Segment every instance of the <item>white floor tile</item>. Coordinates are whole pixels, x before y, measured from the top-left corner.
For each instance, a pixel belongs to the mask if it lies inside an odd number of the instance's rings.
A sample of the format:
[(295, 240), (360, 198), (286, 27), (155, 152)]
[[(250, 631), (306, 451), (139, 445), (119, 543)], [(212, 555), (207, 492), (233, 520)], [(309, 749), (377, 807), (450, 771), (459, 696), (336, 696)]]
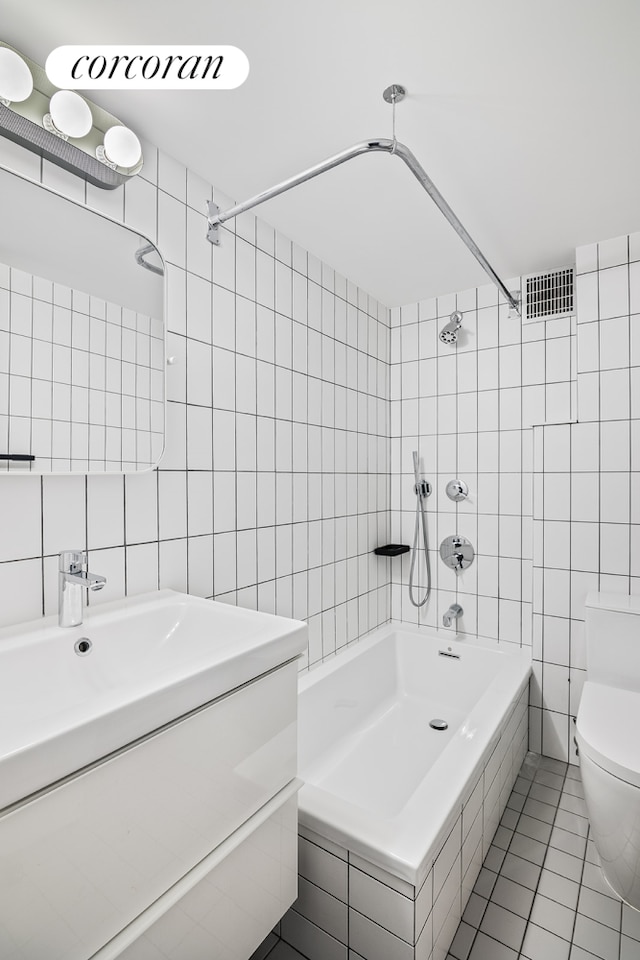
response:
[(550, 847), (548, 850), (544, 868), (575, 881), (580, 881), (581, 877), (583, 864), (582, 860), (555, 848)]
[(575, 915), (574, 910), (560, 904), (538, 893), (535, 900), (530, 918), (531, 922), (570, 942), (573, 930)]
[[(640, 942), (640, 912), (635, 910), (626, 904), (622, 905), (622, 930), (623, 934)], [(640, 955), (640, 947), (638, 951)]]
[(520, 949), (524, 935), (527, 921), (523, 918), (502, 907), (495, 903), (490, 902), (483, 918), (481, 926), (481, 931), (517, 951)]
[(553, 823), (556, 813), (556, 807), (552, 805), (529, 796), (526, 801), (523, 808), (524, 813), (530, 816), (548, 823)]
[(292, 947), (281, 940), (269, 955), (268, 953), (268, 960), (304, 960), (303, 956)]
[(528, 796), (534, 799), (553, 806), (557, 806), (560, 800), (561, 794), (560, 790), (555, 789), (540, 783), (536, 780), (532, 786)]
[(578, 905), (578, 912), (600, 923), (607, 925), (617, 931), (621, 929), (622, 909), (621, 902), (583, 886), (581, 890)]
[[(624, 905), (613, 893), (604, 879), (593, 840), (588, 840), (588, 827), (579, 770), (555, 760), (528, 754), (506, 807), (507, 815), (480, 873), (465, 917), (474, 927), (480, 920), (480, 929), (468, 956), (470, 926), (461, 932), (447, 960), (503, 960), (505, 950), (520, 950), (519, 960), (640, 960), (640, 913)], [(499, 849), (513, 831), (507, 854)]]
[(586, 838), (558, 827), (556, 822), (551, 835), (550, 841), (550, 845), (555, 848), (563, 851), (581, 859), (584, 858), (586, 847)]
[(541, 769), (537, 773), (535, 778), (536, 782), (544, 785), (558, 791), (562, 790), (565, 778), (563, 774), (554, 773), (545, 769)]
[(484, 898), (473, 892), (470, 897), (463, 914), (463, 920), (470, 925), (476, 928), (479, 927), (487, 905), (488, 901)]
[(620, 960), (637, 960), (639, 952), (638, 942), (630, 938), (623, 935), (621, 938), (620, 955)]
[(484, 866), (483, 866), (479, 874), (474, 887), (474, 892), (480, 896), (487, 899), (491, 896), (493, 890), (496, 882), (497, 874)]
[(613, 891), (604, 878), (601, 867), (598, 865), (585, 861), (582, 878), (582, 885), (596, 891), (601, 894), (617, 901), (618, 900)]
[(547, 849), (547, 845), (522, 834), (515, 833), (508, 852), (541, 866), (544, 860)]
[(450, 948), (450, 955), (457, 960), (467, 960), (472, 944), (477, 932), (475, 928), (462, 921), (459, 926)]
[(575, 944), (594, 953), (601, 960), (618, 960), (619, 933), (605, 925), (582, 915), (578, 914), (575, 925), (573, 940)]
[(536, 888), (540, 872), (540, 867), (530, 862), (512, 854), (508, 853), (505, 859), (501, 872), (505, 876), (533, 890)]
[(547, 869), (543, 869), (538, 887), (538, 893), (555, 901), (569, 908), (575, 912), (577, 905), (580, 889), (580, 885), (576, 882), (572, 880), (561, 876)]
[(548, 843), (552, 830), (552, 825), (537, 819), (531, 817), (523, 813), (518, 821), (517, 828), (518, 832), (543, 843)]
[(534, 892), (526, 887), (503, 876), (499, 876), (491, 895), (492, 901), (520, 916), (528, 919), (534, 897)]
[(559, 809), (554, 825), (571, 832), (581, 837), (586, 838), (588, 833), (589, 825), (588, 819), (565, 810)]
[(516, 960), (518, 954), (513, 950), (487, 936), (480, 932), (476, 939), (471, 952), (469, 956), (469, 960)]
[(527, 929), (522, 949), (522, 957), (528, 960), (569, 960), (570, 943), (550, 932), (530, 923)]

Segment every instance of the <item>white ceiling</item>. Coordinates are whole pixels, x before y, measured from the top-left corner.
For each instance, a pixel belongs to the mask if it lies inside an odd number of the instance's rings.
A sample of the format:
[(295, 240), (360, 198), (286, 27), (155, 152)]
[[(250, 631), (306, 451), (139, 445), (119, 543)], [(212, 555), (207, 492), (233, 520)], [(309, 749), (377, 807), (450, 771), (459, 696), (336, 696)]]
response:
[[(0, 0), (2, 38), (41, 64), (58, 44), (83, 42), (231, 43), (245, 50), (252, 68), (247, 82), (235, 91), (190, 92), (92, 92), (89, 97), (236, 199), (243, 199), (358, 141), (391, 134), (391, 109), (382, 99), (382, 90), (391, 83), (405, 84), (409, 96), (397, 108), (397, 137), (410, 147), (502, 278), (571, 262), (576, 245), (640, 229), (640, 3), (636, 0), (389, 0), (193, 0)], [(384, 154), (359, 158), (263, 206), (259, 215), (390, 306), (485, 283), (484, 273), (402, 163)]]

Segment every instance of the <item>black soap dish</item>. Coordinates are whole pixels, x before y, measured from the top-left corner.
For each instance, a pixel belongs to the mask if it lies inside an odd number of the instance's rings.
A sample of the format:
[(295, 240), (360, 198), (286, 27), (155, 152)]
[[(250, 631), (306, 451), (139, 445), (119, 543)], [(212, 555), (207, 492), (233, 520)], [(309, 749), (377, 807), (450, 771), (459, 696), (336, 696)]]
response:
[(394, 557), (409, 552), (410, 548), (409, 545), (401, 544), (389, 544), (377, 547), (374, 551), (375, 554), (381, 556)]

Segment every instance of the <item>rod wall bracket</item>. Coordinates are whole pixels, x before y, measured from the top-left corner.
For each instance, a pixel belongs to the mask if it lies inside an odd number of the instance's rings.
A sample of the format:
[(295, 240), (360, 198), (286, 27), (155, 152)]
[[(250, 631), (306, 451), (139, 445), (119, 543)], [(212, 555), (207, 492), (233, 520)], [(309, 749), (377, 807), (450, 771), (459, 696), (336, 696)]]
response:
[(509, 303), (508, 319), (519, 319), (522, 315), (522, 302), (521, 295), (519, 290), (510, 291), (512, 299)]
[(220, 236), (220, 222), (219, 218), (220, 208), (214, 201), (207, 201), (208, 215), (207, 240), (214, 245), (220, 245), (221, 241)]

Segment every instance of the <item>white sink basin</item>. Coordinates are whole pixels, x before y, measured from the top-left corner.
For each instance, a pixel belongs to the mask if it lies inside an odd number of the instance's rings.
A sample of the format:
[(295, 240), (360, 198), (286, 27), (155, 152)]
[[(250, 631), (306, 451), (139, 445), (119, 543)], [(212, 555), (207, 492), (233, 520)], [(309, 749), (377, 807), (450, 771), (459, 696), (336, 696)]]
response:
[[(60, 628), (55, 617), (0, 630), (0, 810), (299, 655), (306, 645), (306, 624), (165, 590), (103, 605), (86, 613), (84, 624), (73, 628)], [(74, 645), (84, 637), (91, 641), (90, 653), (78, 655)]]

